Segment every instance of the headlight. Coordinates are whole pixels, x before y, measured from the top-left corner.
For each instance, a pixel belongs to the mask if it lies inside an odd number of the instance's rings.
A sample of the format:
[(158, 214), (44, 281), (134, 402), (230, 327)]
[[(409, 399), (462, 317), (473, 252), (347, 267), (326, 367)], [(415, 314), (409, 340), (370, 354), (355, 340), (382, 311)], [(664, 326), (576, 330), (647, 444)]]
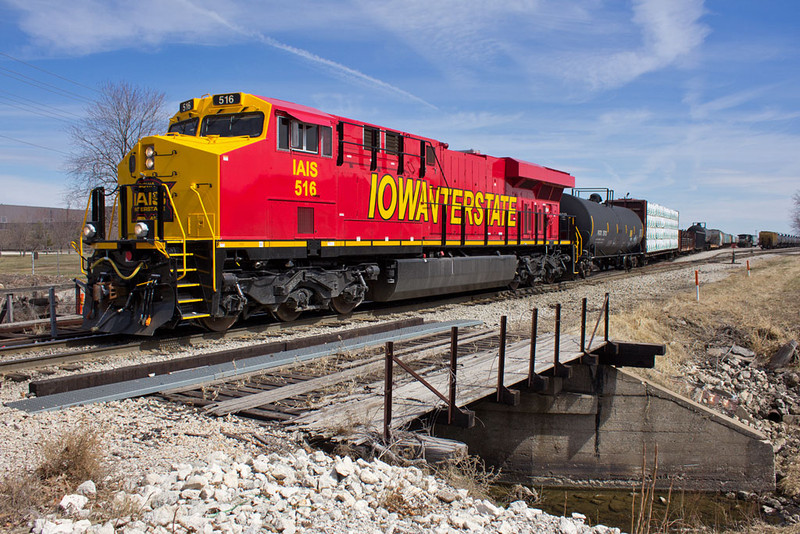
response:
[(137, 238), (142, 238), (146, 237), (149, 231), (149, 228), (147, 224), (143, 222), (137, 222), (134, 228), (134, 233)]
[(93, 238), (96, 234), (96, 229), (94, 225), (90, 224), (86, 224), (83, 229), (83, 233), (84, 239), (89, 239)]
[(148, 157), (145, 162), (145, 165), (146, 169), (151, 170), (154, 168), (154, 158), (150, 157)]
[(148, 158), (152, 158), (156, 153), (154, 147), (155, 146), (150, 145), (145, 148), (145, 156)]

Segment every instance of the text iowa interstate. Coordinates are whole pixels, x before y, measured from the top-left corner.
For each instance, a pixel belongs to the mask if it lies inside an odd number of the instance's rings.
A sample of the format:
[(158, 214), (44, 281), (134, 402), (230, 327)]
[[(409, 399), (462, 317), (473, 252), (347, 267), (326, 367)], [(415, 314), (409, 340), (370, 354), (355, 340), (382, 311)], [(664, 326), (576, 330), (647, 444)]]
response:
[(411, 178), (396, 178), (390, 174), (384, 174), (379, 178), (378, 173), (372, 172), (371, 179), (368, 218), (375, 219), (377, 214), (382, 220), (414, 221), (439, 222), (440, 205), (451, 205), (449, 220), (450, 224), (461, 224), (462, 206), (467, 225), (483, 225), (485, 215), (490, 226), (506, 224), (502, 213), (508, 211), (508, 227), (516, 226), (517, 197), (478, 191), (479, 192), (442, 186), (436, 187), (429, 184), (424, 180)]

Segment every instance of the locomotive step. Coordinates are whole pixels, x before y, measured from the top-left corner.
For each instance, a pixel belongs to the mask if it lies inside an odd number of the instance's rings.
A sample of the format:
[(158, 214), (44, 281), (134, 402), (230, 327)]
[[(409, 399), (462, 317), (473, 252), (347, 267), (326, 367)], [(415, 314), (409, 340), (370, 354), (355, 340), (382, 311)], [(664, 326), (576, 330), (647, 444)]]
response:
[(210, 316), (210, 314), (206, 313), (191, 313), (183, 314), (182, 312), (181, 316), (182, 320), (188, 320), (211, 317)]
[(202, 298), (190, 298), (188, 299), (181, 299), (177, 300), (178, 304), (183, 304), (199, 302), (203, 302), (205, 300)]
[(178, 289), (189, 288), (196, 287), (200, 287), (201, 283), (179, 283), (177, 286)]

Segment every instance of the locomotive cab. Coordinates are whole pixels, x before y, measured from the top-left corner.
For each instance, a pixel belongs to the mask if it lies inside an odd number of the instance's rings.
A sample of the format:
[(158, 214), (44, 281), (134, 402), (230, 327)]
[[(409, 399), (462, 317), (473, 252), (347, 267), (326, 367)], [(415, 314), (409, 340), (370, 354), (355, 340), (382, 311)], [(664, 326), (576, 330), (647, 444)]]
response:
[(160, 326), (176, 324), (182, 320), (198, 320), (213, 328), (230, 326), (242, 308), (243, 300), (232, 290), (225, 296), (215, 244), (220, 233), (220, 196), (225, 168), (232, 153), (263, 140), (266, 135), (271, 106), (249, 95), (229, 94), (183, 102), (165, 134), (142, 138), (118, 165), (118, 185), (109, 218), (106, 214), (106, 192), (101, 187), (92, 191), (91, 206), (81, 243), (92, 250), (84, 266), (87, 277), (87, 304), (84, 309), (84, 327), (101, 331), (150, 335)]

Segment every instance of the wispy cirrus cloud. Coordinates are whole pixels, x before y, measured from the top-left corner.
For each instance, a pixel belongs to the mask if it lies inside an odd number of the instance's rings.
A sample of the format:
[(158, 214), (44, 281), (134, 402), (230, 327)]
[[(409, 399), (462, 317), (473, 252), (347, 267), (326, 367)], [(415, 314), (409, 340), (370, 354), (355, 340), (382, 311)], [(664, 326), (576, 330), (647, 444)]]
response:
[[(50, 0), (9, 0), (23, 15), (19, 26), (32, 37), (35, 42), (52, 52), (81, 55), (128, 48), (157, 47), (173, 43), (219, 45), (237, 42), (255, 41), (292, 55), (320, 67), (338, 77), (388, 92), (431, 108), (436, 108), (432, 104), (402, 88), (339, 62), (271, 37), (266, 32), (272, 29), (287, 32), (286, 20), (291, 27), (300, 23), (297, 10), (288, 17), (280, 17), (274, 12), (254, 26), (252, 15), (247, 9), (249, 2), (229, 3), (208, 2), (204, 0), (177, 0), (171, 1), (145, 0), (136, 4), (134, 10), (137, 16), (129, 16), (132, 9), (130, 3), (119, 1), (83, 0), (67, 3)], [(322, 20), (312, 15), (305, 22), (306, 28), (322, 24)], [(330, 9), (319, 3), (320, 10), (327, 13)], [(257, 4), (252, 6), (257, 12), (264, 8)], [(236, 22), (235, 16), (246, 22)], [(278, 5), (277, 11), (287, 9)]]
[(710, 30), (701, 20), (704, 13), (703, 0), (634, 0), (629, 8), (613, 8), (593, 0), (580, 0), (568, 3), (550, 0), (491, 1), (468, 5), (452, 0), (430, 3), (423, 0), (394, 0), (383, 2), (360, 1), (364, 12), (446, 72), (491, 83), (486, 74), (514, 79), (526, 72), (528, 82), (538, 86), (546, 83), (543, 79), (556, 80), (596, 91), (620, 87), (647, 73), (675, 65), (699, 50)]
[(634, 0), (632, 7), (632, 14), (629, 24), (622, 24), (623, 35), (612, 35), (597, 41), (594, 46), (556, 54), (551, 61), (536, 62), (555, 76), (560, 72), (565, 79), (585, 85), (594, 90), (607, 90), (625, 85), (645, 74), (676, 65), (699, 50), (710, 31), (709, 27), (701, 22), (704, 11), (703, 0)]

